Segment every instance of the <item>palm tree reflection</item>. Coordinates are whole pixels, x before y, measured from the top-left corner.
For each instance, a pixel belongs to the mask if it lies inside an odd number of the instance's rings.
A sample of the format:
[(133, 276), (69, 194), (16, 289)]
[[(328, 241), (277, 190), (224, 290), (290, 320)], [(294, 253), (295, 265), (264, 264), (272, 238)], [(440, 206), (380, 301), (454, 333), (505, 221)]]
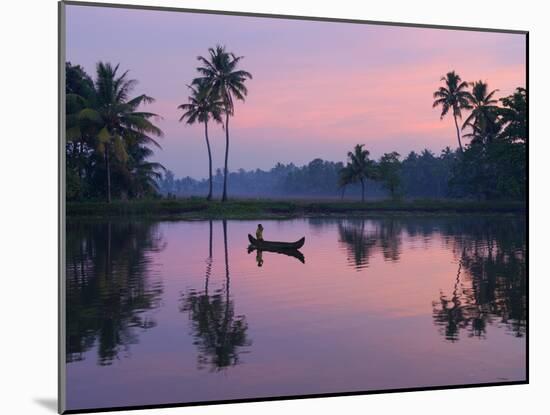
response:
[[(446, 340), (453, 342), (458, 341), (463, 330), (471, 337), (484, 338), (487, 333), (487, 326), (491, 324), (502, 325), (514, 336), (522, 337), (526, 330), (526, 267), (525, 220), (517, 217), (450, 217), (446, 218), (412, 217), (413, 218), (353, 219), (336, 221), (339, 240), (346, 250), (350, 265), (359, 271), (368, 266), (372, 257), (381, 253), (385, 261), (399, 262), (403, 237), (426, 242), (438, 234), (444, 244), (455, 253), (457, 268), (452, 290), (448, 296), (442, 292), (437, 300), (432, 303), (432, 320)], [(425, 243), (426, 250), (431, 243)]]
[(67, 224), (67, 251), (66, 274), (67, 322), (66, 361), (71, 362), (85, 359), (83, 354), (97, 344), (98, 352), (98, 364), (109, 365), (131, 346), (139, 341), (138, 331), (152, 329), (156, 324), (149, 312), (159, 306), (163, 289), (160, 280), (156, 278), (152, 270), (152, 253), (162, 250), (165, 245), (156, 225), (148, 223), (125, 222), (113, 223), (109, 221), (105, 223), (88, 223), (80, 222)]
[(466, 231), (449, 240), (457, 254), (459, 261), (457, 277), (450, 299), (442, 293), (437, 301), (433, 302), (433, 318), (446, 340), (453, 342), (458, 341), (461, 330), (465, 330), (469, 337), (485, 338), (487, 331), (487, 324), (503, 325), (513, 336), (522, 337), (526, 330), (526, 279), (525, 256), (525, 235), (523, 225), (509, 219), (505, 225), (494, 221), (484, 223), (471, 224)]
[(433, 302), (433, 316), (435, 324), (440, 326), (440, 330), (447, 340), (453, 342), (459, 340), (459, 330), (470, 328), (471, 335), (481, 337), (483, 337), (485, 330), (486, 322), (482, 316), (482, 309), (474, 303), (464, 294), (468, 291), (461, 282), (462, 262), (462, 258), (458, 263), (458, 269), (451, 298), (450, 300), (441, 292), (439, 302)]
[(354, 219), (338, 222), (339, 241), (343, 244), (348, 253), (348, 258), (355, 268), (359, 270), (368, 266), (371, 256), (377, 252), (381, 252), (385, 260), (391, 261), (395, 262), (399, 260), (401, 249), (401, 226), (392, 218), (387, 219), (377, 220)]
[(225, 288), (216, 290), (213, 294), (209, 292), (209, 283), (212, 266), (212, 224), (210, 220), (210, 251), (207, 263), (205, 278), (205, 285), (202, 291), (191, 290), (181, 297), (180, 311), (188, 313), (191, 324), (191, 331), (194, 338), (194, 343), (198, 349), (198, 369), (209, 368), (214, 371), (222, 370), (240, 363), (240, 354), (247, 352), (246, 348), (252, 344), (247, 336), (248, 326), (245, 316), (235, 314), (233, 301), (230, 295), (230, 274), (228, 256), (227, 233), (227, 222), (223, 220), (224, 257), (225, 267)]

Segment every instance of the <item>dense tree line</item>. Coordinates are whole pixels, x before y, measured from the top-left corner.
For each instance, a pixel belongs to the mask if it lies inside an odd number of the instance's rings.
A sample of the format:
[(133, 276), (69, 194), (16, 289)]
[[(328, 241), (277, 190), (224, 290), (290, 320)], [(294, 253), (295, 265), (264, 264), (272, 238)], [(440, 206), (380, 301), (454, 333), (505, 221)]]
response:
[(522, 199), (526, 198), (527, 156), (527, 111), (526, 90), (518, 87), (513, 95), (500, 99), (502, 106), (490, 105), (476, 107), (471, 113), (475, 117), (473, 121), (464, 126), (472, 131), (468, 134), (472, 142), (453, 166), (451, 184), (457, 195), (487, 199)]
[[(498, 90), (489, 91), (488, 84), (482, 81), (465, 83), (456, 72), (452, 71), (441, 79), (445, 84), (432, 94), (435, 100), (433, 106), (442, 108), (441, 119), (451, 110), (454, 118), (459, 146), (459, 151), (452, 166), (449, 182), (454, 196), (471, 197), (481, 199), (524, 199), (526, 195), (527, 139), (527, 89), (517, 87), (512, 95), (498, 99), (494, 98)], [(461, 131), (468, 132), (463, 136), (469, 138), (470, 142), (464, 151), (461, 142)], [(457, 120), (462, 118), (462, 111), (471, 111), (459, 130)]]
[[(497, 90), (490, 91), (486, 82), (465, 83), (453, 70), (442, 77), (443, 85), (434, 92), (434, 107), (441, 107), (441, 118), (452, 113), (459, 147), (455, 150), (448, 147), (437, 155), (426, 149), (420, 153), (412, 152), (404, 157), (394, 151), (373, 160), (364, 144), (358, 144), (349, 152), (345, 163), (316, 159), (303, 166), (278, 163), (270, 170), (228, 171), (229, 120), (234, 114), (234, 100), (244, 100), (248, 92), (244, 82), (253, 76), (238, 67), (242, 59), (220, 46), (209, 49), (208, 58), (199, 56), (198, 76), (190, 83), (188, 101), (179, 106), (183, 113), (180, 119), (188, 124), (204, 124), (204, 135), (208, 153), (208, 179), (198, 180), (189, 177), (177, 179), (160, 164), (150, 161), (154, 148), (161, 148), (156, 139), (164, 134), (153, 122), (159, 116), (143, 110), (143, 106), (155, 100), (146, 94), (131, 97), (138, 81), (128, 78), (128, 71), (120, 73), (119, 66), (98, 62), (94, 80), (79, 66), (66, 63), (66, 99), (67, 121), (66, 166), (67, 200), (122, 199), (167, 196), (171, 197), (204, 196), (209, 200), (217, 193), (226, 201), (229, 188), (233, 195), (243, 197), (271, 197), (382, 198), (420, 198), (524, 199), (526, 194), (527, 99), (525, 89), (518, 87), (512, 95), (496, 99)], [(208, 134), (209, 122), (223, 124), (226, 141), (224, 167), (213, 174), (211, 149)]]
[(147, 161), (153, 154), (151, 147), (161, 148), (155, 138), (162, 136), (162, 131), (151, 122), (158, 115), (141, 110), (142, 106), (155, 100), (146, 94), (130, 97), (138, 81), (128, 78), (128, 71), (119, 74), (119, 65), (113, 67), (110, 63), (98, 62), (96, 69), (96, 76), (94, 80), (81, 67), (66, 63), (66, 192), (67, 200), (77, 200), (101, 198), (110, 202), (112, 198), (137, 198), (151, 196), (157, 194), (157, 182), (164, 167), (158, 163)]
[[(289, 197), (360, 198), (362, 192), (360, 183), (352, 183), (344, 187), (340, 185), (341, 173), (344, 163), (315, 159), (303, 166), (278, 163), (270, 170), (259, 169), (247, 171), (243, 169), (229, 174), (229, 187), (232, 195), (242, 197)], [(369, 178), (364, 181), (365, 196), (369, 198), (385, 198), (392, 192), (387, 186), (393, 187), (395, 193), (409, 197), (446, 197), (449, 193), (448, 180), (451, 170), (450, 155), (455, 155), (451, 150), (445, 150), (438, 157), (427, 149), (420, 153), (412, 152), (398, 165), (393, 158), (384, 157), (378, 162), (373, 162), (373, 166), (380, 165), (389, 182)], [(202, 196), (208, 192), (208, 180), (197, 180), (190, 177), (176, 178), (172, 172), (168, 170), (159, 182), (159, 188), (163, 195), (181, 197)], [(221, 191), (223, 184), (223, 173), (219, 168), (213, 178), (213, 187), (215, 192)]]
[[(458, 147), (457, 151), (447, 147), (438, 155), (427, 149), (420, 153), (410, 152), (403, 160), (397, 152), (384, 153), (378, 160), (371, 159), (369, 151), (362, 144), (358, 144), (349, 152), (346, 164), (316, 159), (304, 166), (287, 165), (279, 163), (270, 170), (240, 171), (228, 174), (231, 192), (237, 196), (341, 197), (364, 198), (384, 197), (431, 198), (469, 198), (489, 200), (502, 199), (524, 199), (526, 191), (527, 102), (525, 89), (519, 87), (512, 95), (499, 99), (495, 99), (496, 90), (489, 92), (487, 83), (481, 81), (466, 83), (453, 71), (441, 79), (445, 84), (434, 93), (434, 107), (442, 107), (441, 119), (451, 112), (455, 123)], [(173, 173), (168, 172), (159, 183), (163, 194), (177, 196), (196, 196), (204, 194), (208, 182), (189, 178), (175, 179)], [(208, 183), (210, 197), (213, 187), (219, 189), (221, 181), (220, 170)], [(469, 114), (459, 127), (459, 121), (467, 110)], [(469, 138), (469, 143), (463, 145), (462, 138)], [(218, 114), (214, 110), (211, 117), (216, 118)]]
[[(303, 166), (278, 163), (270, 170), (259, 169), (248, 171), (242, 169), (229, 174), (229, 187), (233, 195), (240, 197), (315, 197), (360, 199), (364, 190), (364, 198), (457, 198), (498, 199), (523, 199), (526, 191), (525, 141), (515, 142), (502, 138), (490, 144), (474, 143), (467, 145), (463, 153), (446, 148), (437, 155), (427, 149), (419, 153), (412, 151), (403, 159), (395, 152), (385, 154), (377, 160), (368, 160), (368, 172), (361, 186), (361, 180), (348, 180), (345, 163), (315, 159)], [(201, 196), (207, 193), (209, 184), (207, 180), (198, 180), (188, 177), (177, 179), (171, 171), (167, 171), (159, 182), (161, 194), (171, 197)], [(223, 184), (223, 173), (218, 169), (212, 180), (214, 191), (221, 192)], [(368, 157), (361, 148), (354, 156), (364, 155)]]
[[(436, 196), (463, 197), (489, 200), (502, 199), (524, 199), (526, 192), (527, 100), (525, 88), (517, 88), (513, 94), (497, 101), (494, 97), (497, 90), (489, 92), (487, 83), (480, 81), (469, 83), (463, 81), (454, 71), (441, 78), (445, 85), (434, 92), (434, 107), (441, 107), (441, 119), (452, 111), (459, 147), (455, 153), (447, 147), (437, 160), (425, 152), (420, 158), (411, 153), (402, 163), (398, 152), (385, 153), (377, 163), (369, 158), (370, 152), (359, 144), (348, 155), (348, 162), (340, 171), (339, 184), (344, 190), (347, 185), (360, 183), (362, 191), (362, 200), (365, 200), (365, 184), (368, 179), (379, 181), (392, 198), (402, 195), (410, 197), (422, 196)], [(464, 111), (471, 111), (460, 128), (458, 122)], [(462, 146), (461, 131), (468, 133), (462, 136), (470, 138), (470, 143)], [(435, 188), (428, 188), (427, 184), (436, 184)]]
[[(229, 188), (232, 195), (238, 197), (311, 197), (338, 198), (342, 196), (338, 183), (339, 172), (344, 163), (315, 159), (303, 166), (297, 166), (292, 163), (288, 164), (277, 163), (271, 170), (263, 170), (259, 169), (247, 171), (243, 169), (229, 173), (228, 178)], [(197, 180), (190, 177), (176, 178), (171, 171), (167, 171), (159, 182), (159, 188), (164, 196), (171, 197), (203, 196), (207, 193), (209, 184), (207, 179)], [(219, 168), (214, 175), (212, 180), (214, 193), (219, 193), (223, 188), (223, 174)], [(378, 184), (368, 181), (369, 197), (384, 197), (385, 193)], [(360, 186), (352, 185), (345, 195), (360, 196)]]

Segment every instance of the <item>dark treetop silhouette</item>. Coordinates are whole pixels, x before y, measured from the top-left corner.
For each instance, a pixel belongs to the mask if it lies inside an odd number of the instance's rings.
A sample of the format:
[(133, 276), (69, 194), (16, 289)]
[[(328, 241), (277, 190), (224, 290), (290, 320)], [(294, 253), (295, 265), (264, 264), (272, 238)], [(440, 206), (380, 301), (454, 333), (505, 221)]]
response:
[(463, 150), (457, 118), (461, 118), (462, 110), (470, 109), (470, 94), (467, 90), (468, 83), (464, 81), (453, 70), (440, 79), (446, 84), (433, 93), (433, 97), (435, 100), (432, 107), (442, 106), (441, 119), (447, 114), (449, 110), (452, 110), (453, 119), (455, 124), (458, 143), (461, 153)]
[(140, 110), (140, 106), (155, 101), (152, 97), (142, 94), (130, 99), (131, 93), (137, 84), (136, 80), (128, 78), (128, 70), (119, 75), (119, 65), (113, 66), (109, 63), (98, 62), (96, 70), (96, 78), (94, 82), (80, 66), (66, 65), (66, 107), (67, 199), (93, 198), (104, 195), (110, 204), (113, 194), (121, 198), (142, 197), (155, 194), (158, 180), (164, 167), (158, 163), (146, 161), (153, 153), (149, 146), (161, 147), (154, 138), (163, 136), (162, 131), (150, 121), (158, 115)]
[(208, 135), (208, 123), (211, 119), (218, 123), (222, 122), (223, 101), (211, 94), (209, 87), (205, 82), (197, 82), (197, 87), (189, 86), (191, 93), (188, 104), (181, 104), (178, 108), (185, 111), (181, 117), (179, 122), (186, 120), (187, 124), (192, 124), (199, 122), (204, 123), (204, 131), (208, 154), (209, 170), (209, 187), (207, 200), (211, 200), (212, 196), (212, 156), (210, 143)]
[(227, 52), (224, 46), (217, 45), (216, 48), (209, 48), (209, 58), (199, 56), (198, 60), (204, 65), (197, 68), (197, 70), (201, 76), (193, 80), (193, 83), (198, 85), (205, 84), (207, 85), (214, 100), (220, 99), (223, 103), (223, 108), (225, 116), (225, 122), (224, 127), (226, 140), (225, 144), (224, 179), (222, 201), (227, 200), (227, 188), (229, 145), (229, 117), (234, 115), (235, 111), (234, 101), (239, 100), (244, 101), (248, 91), (245, 82), (248, 79), (252, 79), (252, 75), (248, 72), (237, 68), (243, 57), (234, 55), (232, 52)]

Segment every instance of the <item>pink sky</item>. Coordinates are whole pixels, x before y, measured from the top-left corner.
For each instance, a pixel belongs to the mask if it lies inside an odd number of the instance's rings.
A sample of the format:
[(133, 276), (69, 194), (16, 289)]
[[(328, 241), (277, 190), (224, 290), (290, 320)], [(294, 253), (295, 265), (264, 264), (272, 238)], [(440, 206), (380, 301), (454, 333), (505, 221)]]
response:
[[(437, 153), (446, 146), (456, 147), (456, 137), (452, 118), (439, 121), (439, 109), (432, 109), (432, 93), (440, 84), (440, 77), (450, 70), (455, 70), (467, 81), (484, 80), (491, 89), (499, 89), (497, 97), (508, 95), (518, 86), (525, 86), (525, 35), (497, 33), (273, 19), (75, 6), (67, 6), (67, 60), (83, 66), (92, 75), (98, 60), (120, 63), (139, 83), (135, 91), (153, 96), (158, 100), (147, 108), (164, 117), (157, 123), (166, 134), (155, 157), (178, 176), (206, 177), (207, 156), (202, 126), (190, 126), (177, 122), (181, 114), (176, 107), (188, 99), (187, 86), (196, 75), (197, 55), (207, 55), (207, 49), (220, 43), (236, 54), (244, 56), (242, 67), (253, 74), (254, 79), (248, 82), (249, 95), (245, 104), (239, 103), (231, 123), (230, 170), (263, 168), (269, 170), (276, 162), (304, 164), (317, 157), (344, 162), (347, 152), (357, 143), (365, 144), (373, 157), (395, 150), (402, 154), (427, 148)], [(224, 134), (220, 126), (212, 126), (211, 133), (215, 168), (223, 166)]]

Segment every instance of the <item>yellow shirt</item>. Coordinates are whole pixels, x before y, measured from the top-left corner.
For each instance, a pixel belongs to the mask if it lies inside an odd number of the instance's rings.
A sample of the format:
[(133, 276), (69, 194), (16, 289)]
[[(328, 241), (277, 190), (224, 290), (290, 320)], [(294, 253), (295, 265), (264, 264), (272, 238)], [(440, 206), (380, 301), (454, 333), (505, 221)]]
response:
[(263, 240), (263, 229), (258, 228), (256, 232), (256, 238), (259, 240)]

